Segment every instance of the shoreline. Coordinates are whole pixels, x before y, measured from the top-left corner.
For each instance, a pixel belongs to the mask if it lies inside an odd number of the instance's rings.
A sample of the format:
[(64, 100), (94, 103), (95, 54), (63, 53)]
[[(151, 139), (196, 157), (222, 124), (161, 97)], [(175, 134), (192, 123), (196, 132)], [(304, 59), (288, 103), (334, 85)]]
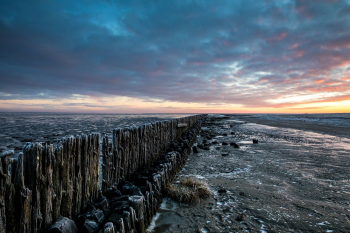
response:
[[(178, 175), (177, 180), (187, 176), (195, 176), (205, 180), (215, 194), (212, 198), (204, 199), (199, 203), (189, 206), (179, 206), (174, 209), (162, 209), (158, 212), (160, 215), (152, 232), (240, 232), (244, 231), (257, 232), (350, 232), (349, 200), (350, 196), (350, 188), (347, 175), (350, 171), (350, 159), (348, 155), (350, 150), (350, 140), (338, 136), (345, 134), (334, 129), (329, 134), (325, 134), (328, 129), (315, 124), (295, 124), (288, 122), (256, 121), (252, 124), (243, 124), (227, 119), (216, 119), (214, 122), (204, 122), (201, 134), (197, 139), (197, 144), (209, 143), (209, 150), (200, 149), (199, 154), (191, 154), (183, 169)], [(230, 116), (230, 119), (253, 122), (245, 118)], [(229, 142), (237, 142), (241, 148), (233, 148)], [(165, 199), (166, 205), (173, 206), (172, 201)], [(253, 138), (259, 139), (258, 145), (251, 142)], [(319, 134), (310, 133), (311, 131)]]

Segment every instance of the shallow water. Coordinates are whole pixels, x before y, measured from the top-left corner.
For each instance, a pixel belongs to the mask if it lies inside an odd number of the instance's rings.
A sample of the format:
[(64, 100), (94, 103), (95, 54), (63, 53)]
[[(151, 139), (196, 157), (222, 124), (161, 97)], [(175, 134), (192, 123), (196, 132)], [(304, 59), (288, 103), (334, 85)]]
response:
[(331, 114), (258, 114), (245, 117), (248, 118), (253, 118), (270, 120), (281, 121), (301, 121), (308, 122), (316, 124), (332, 126), (338, 126), (348, 128), (350, 128), (350, 113), (333, 113)]
[(108, 134), (110, 137), (113, 129), (126, 127), (137, 126), (147, 123), (151, 123), (161, 120), (166, 120), (188, 116), (191, 114), (104, 114), (80, 114), (46, 113), (0, 113), (0, 152), (7, 150), (15, 150), (15, 152), (21, 151), (23, 146), (26, 142), (40, 142), (55, 143), (60, 139), (66, 135), (87, 134), (94, 132), (98, 132), (102, 134)]

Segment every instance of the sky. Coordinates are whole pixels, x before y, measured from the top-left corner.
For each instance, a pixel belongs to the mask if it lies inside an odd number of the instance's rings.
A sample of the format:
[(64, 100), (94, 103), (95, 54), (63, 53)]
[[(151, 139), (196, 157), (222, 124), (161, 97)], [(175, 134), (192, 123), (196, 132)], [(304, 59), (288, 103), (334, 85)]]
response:
[(350, 113), (350, 0), (196, 0), (123, 0), (119, 1), (37, 0), (30, 1), (0, 0), (0, 112), (68, 112), (121, 113), (337, 113)]

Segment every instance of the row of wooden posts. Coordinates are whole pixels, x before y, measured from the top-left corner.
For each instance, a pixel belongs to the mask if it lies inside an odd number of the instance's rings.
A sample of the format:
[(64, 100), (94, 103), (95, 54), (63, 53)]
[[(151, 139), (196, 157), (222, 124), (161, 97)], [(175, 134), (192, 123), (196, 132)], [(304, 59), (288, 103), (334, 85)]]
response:
[[(61, 215), (73, 219), (77, 217), (89, 203), (93, 202), (99, 195), (100, 190), (104, 191), (135, 173), (139, 169), (149, 167), (159, 156), (165, 152), (170, 143), (178, 138), (205, 115), (194, 115), (187, 117), (165, 121), (161, 121), (136, 127), (113, 130), (113, 138), (109, 139), (107, 135), (101, 138), (100, 133), (94, 133), (87, 135), (65, 136), (55, 148), (52, 144), (32, 143), (27, 143), (20, 154), (15, 159), (12, 151), (0, 154), (0, 233), (20, 232), (27, 233), (46, 232)], [(102, 155), (102, 171), (100, 171), (100, 159)], [(98, 184), (102, 173), (102, 187)]]

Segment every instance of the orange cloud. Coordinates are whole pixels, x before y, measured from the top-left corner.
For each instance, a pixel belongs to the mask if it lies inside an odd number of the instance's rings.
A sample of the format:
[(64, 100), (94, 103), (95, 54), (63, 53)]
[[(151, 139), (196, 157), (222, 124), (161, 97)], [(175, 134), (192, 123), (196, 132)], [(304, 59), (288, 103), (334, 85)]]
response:
[(296, 43), (294, 44), (289, 47), (290, 49), (294, 49), (298, 47), (298, 43)]
[(271, 43), (281, 41), (285, 39), (287, 35), (287, 32), (284, 32), (280, 34), (273, 37), (269, 39), (268, 38), (269, 43)]
[(305, 53), (305, 51), (300, 50), (296, 52), (295, 57), (298, 58), (303, 57)]
[(316, 80), (315, 83), (319, 84), (325, 82), (327, 80), (319, 79), (321, 80)]

